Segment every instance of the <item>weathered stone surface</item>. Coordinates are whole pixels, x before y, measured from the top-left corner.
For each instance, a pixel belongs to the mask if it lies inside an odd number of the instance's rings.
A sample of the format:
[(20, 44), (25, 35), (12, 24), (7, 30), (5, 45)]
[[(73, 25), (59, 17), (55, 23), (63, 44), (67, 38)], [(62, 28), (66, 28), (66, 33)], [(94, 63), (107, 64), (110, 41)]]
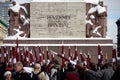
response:
[(30, 22), (31, 20), (30, 27), (31, 25), (30, 29), (31, 33), (30, 31), (30, 37), (33, 38), (85, 38), (86, 36), (85, 19), (86, 21), (85, 15), (86, 17), (86, 7), (85, 3), (81, 2), (50, 2), (51, 3), (47, 2), (32, 2), (30, 5)]

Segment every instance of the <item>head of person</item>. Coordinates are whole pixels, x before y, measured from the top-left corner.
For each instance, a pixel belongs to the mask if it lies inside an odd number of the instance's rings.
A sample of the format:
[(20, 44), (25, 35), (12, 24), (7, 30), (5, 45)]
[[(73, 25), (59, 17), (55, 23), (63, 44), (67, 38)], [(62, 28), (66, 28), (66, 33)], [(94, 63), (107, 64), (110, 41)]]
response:
[(99, 5), (103, 7), (103, 0), (100, 0), (99, 3)]
[(4, 74), (5, 79), (9, 79), (7, 80), (11, 79), (11, 72), (10, 71), (6, 71)]
[(13, 65), (10, 61), (7, 66), (8, 67), (12, 68), (13, 66)]
[(94, 15), (90, 15), (90, 20), (91, 18), (92, 23), (95, 23), (95, 16)]
[(104, 64), (104, 68), (108, 68), (113, 66), (111, 62), (106, 63)]
[(15, 72), (20, 72), (23, 68), (23, 64), (20, 62), (16, 62), (14, 66)]
[(3, 62), (1, 62), (0, 65), (0, 69), (5, 69), (6, 68), (6, 64)]
[(97, 65), (94, 63), (90, 63), (90, 69), (94, 71), (97, 71)]
[(68, 63), (67, 67), (68, 71), (73, 71), (74, 69), (73, 65), (70, 63)]
[(17, 5), (16, 4), (16, 2), (14, 1), (12, 1), (13, 6)]
[(41, 71), (41, 65), (39, 63), (35, 63), (34, 66), (34, 71), (37, 73)]

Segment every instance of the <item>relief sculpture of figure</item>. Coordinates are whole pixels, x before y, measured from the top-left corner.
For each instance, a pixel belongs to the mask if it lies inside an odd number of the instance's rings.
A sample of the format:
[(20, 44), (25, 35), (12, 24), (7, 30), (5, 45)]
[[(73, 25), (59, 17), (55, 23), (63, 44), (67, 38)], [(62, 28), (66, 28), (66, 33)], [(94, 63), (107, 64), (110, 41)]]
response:
[(9, 28), (10, 32), (9, 30), (11, 36), (15, 35), (16, 33), (16, 31), (15, 32), (14, 28), (17, 29), (19, 26), (19, 9), (15, 9), (17, 8), (17, 6), (16, 2), (12, 2), (13, 6), (9, 8), (9, 12), (8, 12), (10, 19), (9, 21), (10, 25), (10, 30)]
[(92, 34), (93, 30), (95, 27), (95, 19), (94, 15), (91, 15), (87, 21), (86, 22), (86, 37), (88, 38), (93, 37)]
[[(88, 14), (87, 19), (89, 19), (92, 14), (95, 18), (94, 22), (95, 20), (94, 24), (95, 23), (94, 25), (95, 27), (91, 29), (88, 29), (88, 24), (86, 24), (86, 30), (87, 28), (86, 33), (86, 37), (101, 37), (106, 37), (107, 27), (106, 23), (107, 23), (106, 19), (107, 13), (106, 12), (106, 8), (103, 4), (103, 0), (100, 0), (98, 4), (99, 5), (94, 6), (91, 8), (89, 10), (87, 16)], [(91, 30), (89, 32), (93, 31), (92, 32), (92, 34), (89, 34), (89, 36), (88, 35), (88, 30)]]
[(10, 19), (9, 21), (10, 25), (9, 32), (9, 36), (22, 37), (29, 37), (30, 35), (30, 26), (29, 15), (28, 10), (27, 10), (25, 6), (27, 6), (31, 6), (29, 4), (21, 5), (19, 3), (18, 4), (16, 0), (12, 0), (12, 2), (13, 6), (9, 8), (9, 12), (8, 12)]
[(98, 22), (98, 26), (101, 26), (102, 27), (101, 31), (102, 37), (106, 37), (107, 27), (107, 23), (106, 25), (107, 21), (107, 18), (106, 20), (107, 15), (106, 8), (104, 5), (102, 0), (99, 2), (97, 14), (96, 18), (97, 16), (96, 20), (97, 19), (96, 21)]

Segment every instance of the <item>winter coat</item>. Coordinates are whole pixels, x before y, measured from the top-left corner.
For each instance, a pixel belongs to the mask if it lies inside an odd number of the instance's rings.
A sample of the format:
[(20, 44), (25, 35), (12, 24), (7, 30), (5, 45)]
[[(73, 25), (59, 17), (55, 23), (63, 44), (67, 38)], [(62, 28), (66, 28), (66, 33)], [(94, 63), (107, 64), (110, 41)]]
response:
[(117, 70), (116, 70), (111, 79), (112, 80), (120, 80), (120, 68)]
[(114, 69), (113, 71), (112, 67), (108, 67), (107, 69), (104, 69), (100, 71), (95, 72), (95, 71), (90, 70), (87, 72), (89, 72), (93, 75), (97, 77), (101, 78), (101, 80), (110, 80), (114, 73)]
[(19, 72), (15, 74), (13, 78), (15, 79), (13, 80), (30, 80), (31, 78), (29, 74), (25, 72)]

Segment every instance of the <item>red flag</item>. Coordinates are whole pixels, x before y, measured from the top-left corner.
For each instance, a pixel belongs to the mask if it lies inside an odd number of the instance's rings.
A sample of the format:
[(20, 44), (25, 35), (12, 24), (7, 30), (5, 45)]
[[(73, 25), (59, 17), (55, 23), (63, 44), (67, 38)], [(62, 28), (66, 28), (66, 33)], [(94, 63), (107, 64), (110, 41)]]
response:
[(7, 50), (6, 55), (6, 60), (7, 64), (9, 61), (8, 62), (9, 58), (9, 54)]
[(12, 61), (13, 56), (12, 47), (10, 47), (10, 52), (9, 56), (10, 54), (9, 58), (9, 62), (13, 62)]
[(20, 61), (20, 55), (19, 50), (19, 46), (18, 37), (16, 40), (16, 61)]
[(87, 62), (87, 67), (90, 68), (91, 58), (91, 56), (89, 52), (88, 53), (87, 55), (84, 54), (86, 58)]
[(48, 51), (48, 47), (46, 47), (46, 50), (47, 60), (51, 60), (50, 59)]
[(117, 59), (117, 56), (116, 51), (117, 50), (113, 49), (112, 56), (112, 62), (115, 63), (116, 63)]
[(27, 47), (26, 50), (26, 61), (29, 62), (29, 52)]
[(45, 64), (45, 57), (44, 50), (42, 56), (43, 54), (43, 64)]
[(54, 54), (51, 54), (51, 59), (53, 63), (55, 61), (54, 56)]
[(58, 53), (53, 51), (51, 51), (51, 54), (54, 54), (63, 59), (66, 61), (70, 62), (70, 63), (75, 65), (77, 67), (81, 69), (85, 69), (85, 68), (79, 65), (75, 62), (64, 57)]
[(114, 48), (112, 51), (112, 61), (114, 66), (113, 66), (115, 70), (116, 70), (118, 66), (117, 57), (116, 50)]
[(33, 64), (34, 64), (34, 59), (33, 54), (31, 49), (30, 54), (30, 63)]
[(26, 53), (25, 47), (23, 47), (23, 53), (22, 57), (25, 62), (27, 61), (26, 58), (27, 58)]
[(20, 54), (21, 63), (22, 62), (26, 61), (25, 60), (25, 51), (24, 46), (20, 51), (21, 56)]
[(15, 47), (12, 47), (13, 55), (13, 63), (16, 63), (16, 51)]
[(100, 45), (98, 45), (98, 65), (102, 65), (103, 63), (103, 56), (102, 51)]
[(42, 51), (40, 47), (39, 48), (39, 61), (41, 64), (42, 66)]
[(82, 66), (87, 67), (87, 63), (83, 56), (81, 52), (80, 53), (80, 57), (82, 65)]
[(74, 59), (77, 63), (78, 60), (78, 56), (77, 45), (75, 48), (75, 52)]
[[(65, 57), (64, 54), (65, 56), (64, 51), (64, 47), (63, 44), (61, 48), (63, 49), (61, 51), (62, 57)], [(62, 68), (66, 67), (65, 66), (65, 61), (66, 60), (62, 59)], [(64, 73), (64, 70), (63, 71)]]
[(71, 49), (69, 46), (68, 52), (69, 60), (72, 60)]
[(3, 47), (4, 59), (5, 64), (7, 61), (7, 56), (6, 47)]
[(37, 52), (35, 47), (33, 47), (35, 55), (36, 62), (39, 62), (39, 60)]
[(20, 55), (19, 48), (16, 48), (16, 61), (20, 61)]

